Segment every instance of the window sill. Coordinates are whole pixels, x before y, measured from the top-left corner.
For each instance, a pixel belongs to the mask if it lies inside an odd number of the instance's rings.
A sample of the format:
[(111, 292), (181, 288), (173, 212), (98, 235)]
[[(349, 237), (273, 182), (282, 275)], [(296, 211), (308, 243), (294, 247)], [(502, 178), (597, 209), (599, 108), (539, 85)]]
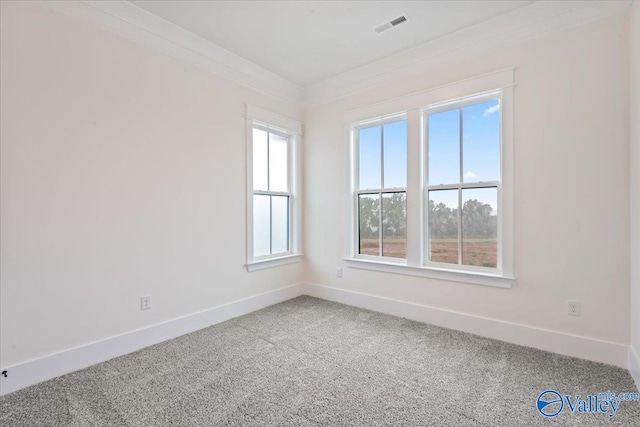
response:
[(287, 255), (275, 258), (271, 258), (252, 262), (246, 264), (246, 267), (249, 272), (271, 268), (294, 263), (300, 262), (303, 254), (294, 254), (290, 255)]
[(345, 258), (344, 260), (348, 267), (352, 268), (379, 271), (390, 273), (424, 277), (442, 280), (505, 288), (511, 288), (516, 278), (496, 274), (468, 271), (443, 269), (431, 267), (419, 266), (411, 266), (407, 265), (381, 261), (377, 261), (354, 258)]

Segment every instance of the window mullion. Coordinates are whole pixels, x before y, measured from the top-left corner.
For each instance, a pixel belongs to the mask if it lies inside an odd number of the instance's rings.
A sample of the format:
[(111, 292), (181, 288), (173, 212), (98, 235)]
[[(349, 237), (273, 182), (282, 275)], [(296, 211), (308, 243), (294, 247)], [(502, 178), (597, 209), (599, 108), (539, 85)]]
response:
[[(389, 194), (396, 193), (405, 192), (408, 190), (404, 187), (397, 187), (399, 188), (379, 189), (366, 189), (354, 191), (356, 195), (369, 194), (373, 195), (378, 193)], [(281, 193), (279, 193), (272, 193), (277, 195)], [(287, 193), (282, 193), (283, 196)]]
[(356, 241), (357, 246), (352, 253), (356, 254), (360, 254), (361, 248), (361, 238), (360, 217), (361, 213), (360, 204), (360, 195), (356, 193), (355, 198), (355, 203), (356, 208), (355, 210), (356, 214), (355, 221), (356, 219), (355, 225), (356, 231), (357, 243)]
[(352, 127), (349, 131), (350, 149), (350, 154), (351, 186), (352, 193), (351, 196), (351, 204), (350, 219), (352, 229), (348, 249), (348, 253), (353, 256), (360, 254), (361, 243), (360, 230), (360, 211), (358, 190), (360, 187), (360, 171), (359, 134), (357, 130)]
[(459, 110), (459, 183), (462, 184), (463, 182), (464, 175), (463, 166), (464, 168), (463, 161), (463, 111), (461, 107)]
[(378, 192), (379, 198), (379, 256), (383, 256), (383, 230), (382, 226), (383, 222), (382, 197), (383, 191), (385, 187), (384, 180), (385, 182), (384, 171), (384, 124), (380, 124), (380, 151), (381, 183), (381, 189), (379, 193)]
[(273, 254), (273, 197), (271, 194), (269, 197), (270, 202), (269, 213), (270, 213), (269, 220), (269, 234), (270, 240), (269, 244), (270, 248), (269, 254)]
[(287, 165), (288, 169), (287, 180), (287, 189), (290, 194), (287, 196), (288, 204), (287, 215), (288, 213), (287, 224), (287, 247), (288, 251), (295, 251), (294, 244), (292, 237), (293, 235), (293, 227), (298, 226), (295, 222), (294, 213), (293, 198), (291, 194), (293, 193), (295, 186), (294, 180), (296, 176), (294, 169), (297, 163), (296, 154), (297, 156), (297, 140), (292, 136), (287, 136)]
[(383, 252), (383, 245), (382, 226), (382, 218), (383, 214), (382, 209), (382, 191), (378, 192), (379, 198), (379, 256), (382, 256)]
[(462, 252), (462, 187), (464, 174), (463, 167), (463, 110), (461, 107), (459, 110), (459, 156), (460, 154), (459, 163), (459, 177), (458, 198), (458, 264), (462, 265), (463, 261)]
[[(409, 147), (413, 147), (414, 151), (414, 155), (410, 156), (407, 150), (407, 160), (412, 158), (419, 159), (417, 166), (419, 174), (413, 182), (419, 183), (420, 192), (415, 192), (417, 199), (419, 208), (415, 209), (409, 210), (409, 182), (407, 182), (407, 261), (416, 265), (423, 265), (426, 261), (430, 261), (429, 256), (429, 192), (428, 188), (429, 184), (429, 123), (428, 116), (425, 111), (416, 112), (412, 115), (415, 123), (417, 124), (417, 134), (409, 133), (410, 135), (414, 135), (414, 139), (409, 138), (408, 142), (417, 141), (417, 145), (410, 144)], [(409, 224), (415, 224), (416, 233), (409, 233)], [(410, 236), (415, 236), (418, 240), (418, 244), (412, 244), (409, 240)], [(411, 253), (411, 261), (409, 255), (409, 247), (415, 248), (415, 253)], [(418, 220), (409, 220), (409, 215), (416, 215)]]
[(267, 132), (267, 190), (271, 190), (270, 183), (270, 136), (270, 132)]
[(384, 179), (384, 133), (383, 131), (384, 127), (382, 124), (380, 127), (380, 138), (381, 144), (380, 142), (381, 160), (380, 164), (381, 166), (381, 188), (383, 189), (385, 188)]
[(458, 210), (458, 264), (462, 266), (462, 190), (460, 187), (458, 190), (458, 201), (459, 205)]
[(291, 237), (291, 210), (292, 200), (290, 196), (287, 196), (287, 250), (288, 252), (292, 250)]
[(258, 190), (253, 192), (254, 195), (260, 195), (279, 196), (285, 196), (289, 197), (294, 193), (288, 192), (266, 191), (260, 190)]
[(465, 183), (461, 184), (447, 184), (432, 186), (426, 186), (427, 190), (451, 190), (460, 188), (464, 189), (468, 189), (495, 188), (500, 186), (500, 183), (497, 181), (488, 181), (486, 182)]
[(426, 188), (429, 190), (445, 190), (456, 189), (460, 188), (460, 184), (455, 183), (457, 184), (443, 184), (432, 186), (427, 185)]

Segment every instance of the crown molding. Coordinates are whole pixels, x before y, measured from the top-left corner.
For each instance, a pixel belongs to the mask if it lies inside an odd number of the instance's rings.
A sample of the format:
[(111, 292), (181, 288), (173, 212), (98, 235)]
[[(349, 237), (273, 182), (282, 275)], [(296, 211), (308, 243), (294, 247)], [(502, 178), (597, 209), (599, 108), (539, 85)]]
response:
[(395, 82), (402, 81), (410, 76), (424, 74), (432, 70), (494, 51), (510, 47), (541, 36), (571, 28), (618, 14), (626, 12), (632, 4), (632, 0), (621, 0), (607, 1), (599, 0), (583, 1), (565, 0), (551, 2), (537, 1), (523, 7), (415, 47), (381, 59), (339, 75), (305, 87), (303, 91), (303, 107), (311, 107), (341, 99), (368, 90)]
[(560, 31), (625, 12), (630, 8), (634, 0), (561, 0), (552, 2), (538, 1), (486, 21), (472, 25), (461, 30), (311, 85), (302, 87), (258, 65), (124, 0), (110, 1), (82, 0), (72, 1), (56, 0), (52, 1), (38, 0), (40, 4), (84, 20), (100, 28), (207, 70), (229, 80), (271, 97), (299, 107), (311, 107), (334, 101), (387, 84), (494, 51), (510, 47), (544, 35)]
[(276, 99), (298, 106), (301, 100), (302, 88), (294, 83), (180, 27), (165, 20), (127, 1), (96, 1), (88, 0), (66, 1), (51, 1), (39, 0), (38, 3), (53, 10), (65, 13), (120, 36), (212, 72), (224, 78)]

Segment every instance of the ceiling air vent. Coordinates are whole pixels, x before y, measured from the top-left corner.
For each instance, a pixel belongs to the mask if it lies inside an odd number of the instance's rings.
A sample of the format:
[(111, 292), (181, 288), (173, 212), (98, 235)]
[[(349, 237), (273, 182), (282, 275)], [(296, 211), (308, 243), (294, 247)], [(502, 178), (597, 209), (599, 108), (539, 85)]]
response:
[(381, 33), (385, 31), (403, 23), (407, 21), (407, 17), (403, 15), (394, 19), (384, 23), (378, 26), (374, 29), (376, 33)]

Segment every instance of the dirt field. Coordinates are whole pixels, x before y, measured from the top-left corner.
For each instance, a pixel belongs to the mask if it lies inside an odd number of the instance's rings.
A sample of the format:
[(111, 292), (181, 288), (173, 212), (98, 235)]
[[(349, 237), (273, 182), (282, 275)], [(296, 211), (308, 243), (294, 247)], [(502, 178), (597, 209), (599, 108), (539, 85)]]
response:
[[(463, 243), (463, 265), (469, 265), (491, 267), (496, 267), (497, 263), (497, 241), (494, 239), (464, 239)], [(456, 264), (458, 260), (458, 252), (457, 239), (433, 239), (431, 242), (431, 260), (435, 262), (451, 263)], [(406, 239), (386, 238), (384, 244), (384, 256), (400, 258), (406, 258)], [(361, 239), (361, 254), (375, 255), (379, 255), (378, 248), (378, 239)]]
[[(402, 258), (406, 258), (406, 238), (385, 238), (383, 245), (383, 255), (389, 257)], [(361, 239), (361, 246), (360, 253), (363, 254), (379, 256), (379, 243), (378, 239)]]
[[(497, 267), (497, 241), (494, 239), (470, 239), (463, 239), (463, 265), (469, 265), (491, 267)], [(435, 262), (457, 263), (458, 259), (458, 246), (457, 239), (431, 239), (431, 260)]]

